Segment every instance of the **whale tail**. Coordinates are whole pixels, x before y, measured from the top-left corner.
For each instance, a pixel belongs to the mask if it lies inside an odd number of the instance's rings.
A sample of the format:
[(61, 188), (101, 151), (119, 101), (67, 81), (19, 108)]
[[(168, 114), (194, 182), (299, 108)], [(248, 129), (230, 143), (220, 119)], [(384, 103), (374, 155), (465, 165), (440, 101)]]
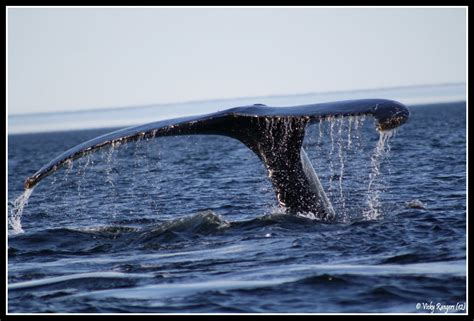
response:
[(330, 219), (334, 217), (334, 211), (310, 162), (302, 146), (306, 128), (312, 122), (331, 117), (338, 117), (364, 115), (372, 115), (376, 120), (377, 130), (388, 130), (401, 125), (408, 119), (409, 113), (405, 106), (395, 101), (378, 99), (364, 99), (290, 107), (269, 107), (261, 104), (232, 108), (227, 110), (201, 116), (196, 116), (165, 120), (119, 130), (100, 136), (69, 149), (51, 161), (24, 182), (25, 189), (30, 189), (45, 177), (56, 171), (66, 163), (89, 154), (103, 147), (146, 138), (181, 135), (222, 135), (234, 138), (242, 142), (262, 160), (266, 167), (280, 205), (284, 207), (290, 212), (311, 212), (323, 219)]

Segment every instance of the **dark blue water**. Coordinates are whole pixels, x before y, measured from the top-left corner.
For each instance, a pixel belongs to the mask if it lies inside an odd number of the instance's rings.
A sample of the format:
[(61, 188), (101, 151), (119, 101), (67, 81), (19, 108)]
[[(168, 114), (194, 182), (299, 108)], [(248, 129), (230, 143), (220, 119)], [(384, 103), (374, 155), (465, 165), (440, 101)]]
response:
[[(307, 132), (304, 146), (338, 214), (338, 222), (330, 224), (316, 220), (309, 214), (290, 216), (280, 211), (263, 163), (239, 141), (217, 136), (169, 137), (131, 143), (82, 158), (43, 180), (34, 190), (19, 222), (24, 233), (16, 233), (10, 226), (8, 241), (8, 309), (10, 313), (47, 312), (240, 313), (262, 313), (296, 312), (300, 313), (401, 312), (429, 313), (462, 312), (466, 299), (466, 123), (465, 102), (411, 107), (411, 118), (396, 133), (378, 156), (374, 153), (379, 137), (370, 118), (358, 119), (358, 130), (354, 119), (314, 124)], [(24, 179), (65, 149), (110, 130), (90, 130), (72, 132), (10, 135), (8, 154), (9, 210), (21, 192)]]

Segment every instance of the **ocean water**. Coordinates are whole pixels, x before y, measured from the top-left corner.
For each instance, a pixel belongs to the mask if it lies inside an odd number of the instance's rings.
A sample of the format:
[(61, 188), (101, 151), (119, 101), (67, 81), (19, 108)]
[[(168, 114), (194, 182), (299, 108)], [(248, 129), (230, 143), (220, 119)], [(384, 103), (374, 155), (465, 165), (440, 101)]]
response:
[(191, 136), (158, 138), (105, 149), (76, 161), (41, 181), (31, 194), (21, 216), (14, 214), (23, 190), (23, 180), (64, 150), (111, 130), (103, 129), (8, 135), (8, 206), (10, 223), (8, 233), (8, 313), (466, 313), (466, 106), (465, 101), (408, 106), (411, 113), (409, 121), (389, 136), (376, 133), (371, 116), (315, 123), (307, 130), (304, 147), (338, 215), (337, 222), (322, 222), (310, 214), (287, 215), (279, 207), (262, 161), (240, 142), (221, 136)]

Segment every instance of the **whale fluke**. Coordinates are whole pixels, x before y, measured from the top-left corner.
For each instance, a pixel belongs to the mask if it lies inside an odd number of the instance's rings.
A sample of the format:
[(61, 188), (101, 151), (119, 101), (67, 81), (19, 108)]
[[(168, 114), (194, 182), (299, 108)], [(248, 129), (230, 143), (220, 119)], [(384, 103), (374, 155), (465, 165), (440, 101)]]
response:
[(371, 115), (376, 119), (377, 130), (387, 130), (400, 126), (408, 119), (409, 111), (404, 105), (396, 101), (380, 99), (363, 99), (288, 107), (271, 107), (260, 104), (233, 108), (205, 115), (165, 120), (118, 130), (95, 138), (78, 145), (66, 151), (51, 161), (27, 179), (24, 184), (25, 189), (30, 189), (45, 177), (59, 169), (64, 164), (93, 152), (103, 147), (146, 138), (181, 135), (222, 135), (234, 138), (242, 142), (258, 156), (265, 164), (279, 203), (290, 212), (311, 212), (324, 219), (329, 219), (334, 216), (334, 211), (302, 146), (306, 128), (312, 122), (331, 117)]

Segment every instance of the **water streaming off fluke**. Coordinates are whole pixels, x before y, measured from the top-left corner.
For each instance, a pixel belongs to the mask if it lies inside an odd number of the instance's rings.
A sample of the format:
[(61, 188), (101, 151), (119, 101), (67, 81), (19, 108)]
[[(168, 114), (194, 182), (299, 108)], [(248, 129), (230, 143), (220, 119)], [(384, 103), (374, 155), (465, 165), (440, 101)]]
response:
[(369, 176), (369, 182), (367, 192), (367, 198), (368, 210), (364, 211), (364, 218), (367, 220), (372, 220), (380, 218), (383, 214), (381, 210), (380, 194), (383, 189), (388, 187), (384, 185), (385, 180), (382, 180), (380, 176), (381, 174), (380, 170), (381, 162), (387, 156), (390, 150), (389, 140), (395, 135), (396, 130), (390, 130), (388, 131), (379, 131), (379, 139), (371, 157), (371, 172)]
[[(384, 132), (402, 124), (407, 120), (409, 113), (405, 106), (397, 102), (378, 99), (347, 101), (291, 107), (269, 107), (260, 104), (233, 108), (225, 111), (197, 117), (189, 117), (152, 123), (120, 130), (89, 140), (70, 149), (54, 159), (25, 181), (24, 187), (29, 190), (42, 179), (63, 166), (67, 166), (66, 177), (71, 173), (74, 160), (90, 154), (97, 150), (109, 148), (105, 154), (106, 168), (105, 179), (113, 194), (117, 197), (114, 174), (111, 166), (115, 159), (115, 148), (130, 141), (142, 141), (161, 136), (192, 135), (223, 135), (238, 139), (256, 154), (265, 164), (279, 204), (287, 209), (287, 213), (310, 212), (326, 221), (334, 220), (337, 215), (336, 221), (349, 222), (351, 218), (346, 209), (346, 197), (343, 186), (346, 173), (346, 151), (352, 148), (352, 132), (355, 138), (360, 137), (358, 128), (362, 125), (366, 114), (374, 117), (377, 130), (383, 132), (371, 160), (372, 171), (369, 178), (368, 197), (369, 210), (364, 218), (371, 219), (380, 216), (379, 189), (375, 184), (380, 174), (380, 158), (384, 151), (388, 137)], [(323, 119), (329, 123), (330, 150), (329, 155), (329, 176), (328, 197), (320, 180), (302, 146), (308, 124), (319, 121), (319, 135), (318, 142), (323, 138), (321, 128)], [(21, 226), (21, 212), (26, 201), (17, 203), (12, 212), (11, 221), (17, 226)], [(338, 213), (334, 212), (331, 201), (335, 201), (339, 204)], [(113, 218), (117, 210), (115, 201)]]
[(34, 187), (30, 189), (26, 189), (14, 202), (11, 206), (8, 221), (11, 227), (14, 234), (23, 233), (24, 231), (22, 227), (21, 221), (23, 213), (24, 208), (26, 205), (34, 189)]

